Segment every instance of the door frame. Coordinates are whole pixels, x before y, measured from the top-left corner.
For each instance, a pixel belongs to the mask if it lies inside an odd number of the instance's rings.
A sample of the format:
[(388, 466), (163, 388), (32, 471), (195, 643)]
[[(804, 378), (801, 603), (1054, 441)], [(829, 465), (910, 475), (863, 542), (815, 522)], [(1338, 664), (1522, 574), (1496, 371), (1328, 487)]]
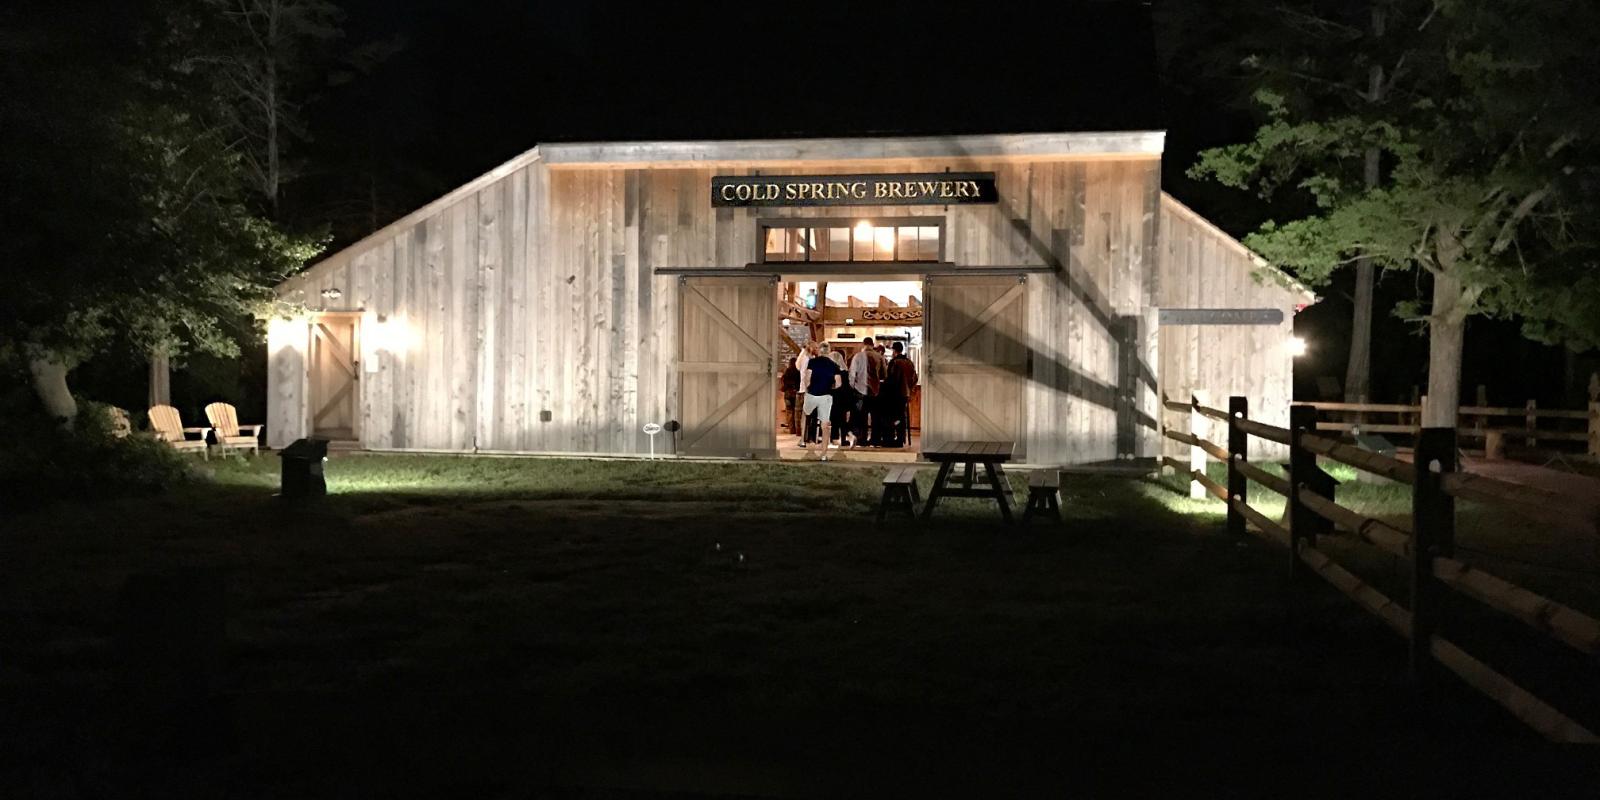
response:
[[(844, 283), (880, 281), (917, 283), (921, 288), (920, 296), (923, 302), (924, 318), (919, 325), (924, 332), (920, 370), (926, 371), (930, 356), (926, 337), (927, 321), (926, 287), (932, 277), (949, 273), (930, 271), (931, 262), (769, 262), (761, 266), (781, 268), (774, 271), (780, 282), (798, 280), (827, 283), (836, 282)], [(827, 263), (829, 271), (790, 269), (790, 267), (807, 267)], [(923, 389), (922, 398), (925, 405), (927, 394), (925, 375), (919, 371), (919, 384)], [(925, 422), (920, 428), (919, 436), (923, 445), (928, 441)], [(839, 268), (857, 265), (868, 268), (858, 271), (843, 270)], [(969, 273), (976, 275), (985, 275), (974, 267)], [(775, 448), (777, 429), (776, 424), (773, 428)], [(926, 420), (924, 404), (922, 420)], [(778, 343), (774, 335), (774, 349)], [(795, 218), (806, 221), (812, 218)]]
[(316, 361), (314, 351), (317, 346), (317, 333), (315, 329), (322, 319), (348, 320), (351, 325), (351, 345), (350, 350), (353, 373), (351, 436), (350, 440), (336, 440), (360, 443), (362, 435), (362, 410), (364, 406), (364, 382), (361, 377), (363, 371), (361, 341), (363, 311), (316, 311), (309, 314), (306, 332), (307, 338), (305, 428), (307, 436), (314, 436), (316, 432), (316, 417), (318, 409), (314, 408), (316, 397), (314, 386)]

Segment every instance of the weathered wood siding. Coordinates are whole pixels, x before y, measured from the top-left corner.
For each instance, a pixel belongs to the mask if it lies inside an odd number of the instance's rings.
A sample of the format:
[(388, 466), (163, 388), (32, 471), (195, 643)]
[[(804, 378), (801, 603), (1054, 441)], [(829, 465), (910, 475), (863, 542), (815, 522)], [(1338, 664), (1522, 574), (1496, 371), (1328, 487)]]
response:
[[(1205, 393), (1209, 406), (1225, 408), (1230, 394), (1248, 397), (1251, 417), (1275, 425), (1287, 425), (1293, 385), (1293, 360), (1286, 346), (1293, 333), (1293, 318), (1298, 306), (1315, 300), (1306, 289), (1284, 283), (1285, 279), (1239, 243), (1165, 193), (1161, 205), (1161, 225), (1159, 306), (1167, 308), (1279, 308), (1284, 314), (1279, 325), (1191, 325), (1162, 327), (1159, 332), (1161, 390), (1171, 399), (1185, 401), (1196, 391)], [(1283, 449), (1252, 437), (1253, 455), (1275, 458)], [(1173, 413), (1166, 418), (1176, 427), (1187, 430), (1188, 420)], [(1165, 453), (1177, 455), (1188, 448), (1167, 440)], [(1221, 423), (1209, 438), (1220, 443), (1226, 440)]]
[[(750, 164), (637, 167), (551, 166), (534, 158), (328, 259), (280, 287), (284, 297), (315, 310), (363, 310), (363, 359), (361, 402), (362, 445), (372, 449), (608, 453), (648, 452), (641, 424), (677, 415), (677, 277), (656, 275), (657, 268), (741, 268), (758, 258), (758, 217), (935, 216), (946, 218), (946, 260), (965, 266), (1056, 265), (1058, 271), (1027, 276), (1029, 379), (1025, 391), (1027, 457), (1035, 463), (1077, 463), (1151, 451), (1154, 440), (1154, 339), (1148, 320), (1154, 303), (1159, 161), (1151, 156), (1039, 160), (955, 158), (774, 168)], [(709, 191), (712, 175), (930, 171), (995, 171), (1001, 202), (986, 206), (746, 209), (713, 208)], [(281, 325), (271, 346), (269, 443), (280, 446), (305, 433), (304, 348)], [(671, 437), (662, 435), (657, 450), (672, 453)], [(330, 287), (341, 291), (337, 300), (321, 296)]]

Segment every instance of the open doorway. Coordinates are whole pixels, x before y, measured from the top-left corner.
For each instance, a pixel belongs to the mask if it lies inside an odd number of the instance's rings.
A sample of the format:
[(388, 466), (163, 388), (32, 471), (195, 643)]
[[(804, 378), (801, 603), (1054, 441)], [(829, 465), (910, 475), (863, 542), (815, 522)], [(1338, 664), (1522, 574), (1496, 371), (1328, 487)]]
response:
[[(922, 436), (923, 283), (919, 280), (872, 280), (849, 276), (841, 281), (816, 276), (783, 276), (778, 285), (778, 365), (775, 433), (780, 459), (821, 459), (824, 444), (830, 459), (864, 461), (915, 461)], [(866, 382), (867, 392), (848, 386), (835, 391), (826, 428), (819, 413), (805, 414), (805, 363), (810, 357), (829, 358), (842, 365), (842, 383), (848, 384), (852, 365), (857, 367), (857, 384)], [(870, 342), (875, 354), (865, 352)]]

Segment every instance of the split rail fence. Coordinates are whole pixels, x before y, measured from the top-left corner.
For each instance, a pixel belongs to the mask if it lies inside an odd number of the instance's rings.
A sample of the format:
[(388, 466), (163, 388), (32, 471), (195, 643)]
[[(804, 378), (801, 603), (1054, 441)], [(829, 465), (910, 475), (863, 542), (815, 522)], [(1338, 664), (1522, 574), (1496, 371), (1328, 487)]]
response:
[[(1459, 438), (1481, 440), (1488, 458), (1500, 458), (1506, 442), (1520, 442), (1530, 449), (1557, 442), (1582, 443), (1588, 456), (1600, 458), (1600, 375), (1590, 375), (1587, 409), (1563, 409), (1541, 408), (1531, 398), (1522, 406), (1497, 407), (1488, 405), (1484, 388), (1479, 386), (1477, 405), (1459, 407), (1457, 429)], [(1422, 410), (1427, 401), (1425, 396), (1418, 402), (1407, 404), (1330, 402), (1296, 402), (1341, 419), (1319, 419), (1316, 424), (1317, 431), (1420, 435)]]
[[(1412, 678), (1425, 683), (1442, 666), (1550, 740), (1565, 743), (1600, 743), (1600, 737), (1438, 633), (1444, 591), (1452, 589), (1592, 658), (1600, 656), (1600, 620), (1455, 559), (1455, 500), (1462, 499), (1543, 511), (1568, 505), (1555, 493), (1457, 470), (1456, 428), (1424, 428), (1419, 433), (1413, 463), (1403, 462), (1317, 434), (1316, 409), (1293, 405), (1288, 429), (1249, 419), (1247, 398), (1230, 396), (1227, 411), (1206, 406), (1192, 397), (1188, 404), (1163, 398), (1164, 409), (1227, 424), (1227, 446), (1164, 425), (1164, 436), (1191, 447), (1190, 462), (1165, 456), (1163, 463), (1190, 478), (1197, 492), (1211, 495), (1227, 504), (1227, 530), (1241, 537), (1250, 531), (1289, 548), (1291, 573), (1299, 579), (1309, 570), (1324, 579), (1407, 640)], [(1411, 522), (1385, 522), (1334, 503), (1331, 478), (1316, 465), (1318, 456), (1412, 486)], [(1410, 607), (1402, 606), (1316, 548), (1318, 538), (1337, 532), (1410, 562)], [(1248, 459), (1251, 436), (1289, 447), (1287, 477), (1270, 473)], [(1287, 525), (1278, 523), (1248, 504), (1250, 481), (1287, 498)], [(1207, 454), (1227, 465), (1226, 486), (1213, 480), (1205, 472)]]

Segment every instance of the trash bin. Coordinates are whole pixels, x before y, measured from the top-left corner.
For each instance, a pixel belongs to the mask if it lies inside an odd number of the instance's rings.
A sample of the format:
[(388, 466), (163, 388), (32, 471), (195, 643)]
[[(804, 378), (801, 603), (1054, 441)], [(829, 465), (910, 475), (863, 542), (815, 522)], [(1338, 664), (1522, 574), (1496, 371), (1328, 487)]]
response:
[(318, 438), (301, 438), (279, 452), (281, 460), (281, 497), (288, 499), (299, 499), (324, 496), (326, 492), (324, 468), (329, 440)]

